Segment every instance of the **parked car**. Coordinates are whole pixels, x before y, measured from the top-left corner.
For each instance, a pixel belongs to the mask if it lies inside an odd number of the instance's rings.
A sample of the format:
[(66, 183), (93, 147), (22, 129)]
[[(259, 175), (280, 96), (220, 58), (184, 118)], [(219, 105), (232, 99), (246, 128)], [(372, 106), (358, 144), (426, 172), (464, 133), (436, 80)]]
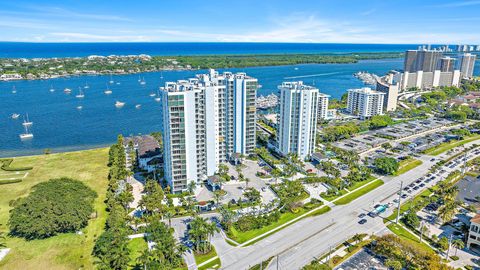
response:
[(362, 219), (357, 223), (361, 224), (365, 224), (367, 221), (367, 219)]

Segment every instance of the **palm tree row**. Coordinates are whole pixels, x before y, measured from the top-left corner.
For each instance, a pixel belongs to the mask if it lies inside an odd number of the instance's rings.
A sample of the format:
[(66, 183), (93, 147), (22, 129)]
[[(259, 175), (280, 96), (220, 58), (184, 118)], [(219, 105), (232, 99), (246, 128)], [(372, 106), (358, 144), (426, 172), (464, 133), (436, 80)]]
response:
[(189, 237), (192, 241), (195, 248), (195, 252), (204, 254), (210, 252), (212, 246), (210, 242), (211, 238), (215, 232), (219, 232), (219, 229), (214, 222), (210, 222), (205, 218), (197, 216), (190, 223)]

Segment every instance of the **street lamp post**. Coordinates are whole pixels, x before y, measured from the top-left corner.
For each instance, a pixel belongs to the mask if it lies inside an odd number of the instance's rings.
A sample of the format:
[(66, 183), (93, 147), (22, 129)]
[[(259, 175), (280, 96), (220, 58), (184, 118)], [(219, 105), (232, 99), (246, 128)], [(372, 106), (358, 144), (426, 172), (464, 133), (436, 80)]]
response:
[(397, 208), (397, 214), (395, 223), (398, 224), (399, 217), (400, 213), (400, 206), (402, 193), (403, 187), (403, 181), (401, 181), (401, 185), (400, 188), (398, 201)]

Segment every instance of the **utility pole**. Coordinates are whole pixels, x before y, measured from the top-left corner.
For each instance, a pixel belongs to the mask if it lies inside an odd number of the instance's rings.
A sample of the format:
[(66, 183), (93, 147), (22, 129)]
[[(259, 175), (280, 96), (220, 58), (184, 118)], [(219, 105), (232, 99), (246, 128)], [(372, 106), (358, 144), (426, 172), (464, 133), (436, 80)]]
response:
[(279, 270), (279, 256), (278, 255), (276, 256), (277, 260), (276, 269)]
[(424, 222), (422, 219), (420, 230), (420, 244), (422, 242), (423, 232)]
[(400, 213), (400, 209), (401, 199), (403, 187), (403, 181), (401, 181), (401, 185), (400, 188), (398, 201), (397, 208), (397, 214), (395, 223), (398, 224), (399, 217)]
[(463, 146), (465, 151), (464, 154), (464, 159), (462, 171), (462, 174), (465, 174), (466, 169), (467, 165), (467, 155), (468, 151), (465, 146), (464, 144)]

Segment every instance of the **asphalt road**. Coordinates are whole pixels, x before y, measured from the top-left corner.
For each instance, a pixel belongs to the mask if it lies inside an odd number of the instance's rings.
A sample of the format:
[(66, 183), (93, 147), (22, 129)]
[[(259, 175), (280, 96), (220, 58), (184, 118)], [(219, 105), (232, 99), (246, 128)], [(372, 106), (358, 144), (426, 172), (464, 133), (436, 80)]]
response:
[[(260, 241), (248, 247), (233, 247), (224, 245), (221, 238), (214, 239), (214, 244), (218, 246), (217, 251), (221, 259), (223, 269), (246, 269), (271, 257), (276, 256), (270, 265), (269, 269), (277, 269), (276, 255), (278, 257), (278, 269), (299, 269), (320, 255), (326, 253), (330, 249), (358, 233), (381, 234), (386, 232), (385, 227), (381, 218), (367, 218), (368, 222), (362, 225), (358, 224), (359, 219), (357, 215), (369, 212), (375, 204), (389, 202), (398, 197), (397, 193), (403, 180), (404, 187), (427, 174), (430, 168), (435, 162), (430, 162), (431, 156), (424, 155), (418, 158), (422, 160), (423, 164), (397, 177), (383, 177), (385, 184), (364, 195), (347, 205), (336, 206), (328, 213), (315, 217), (303, 219)], [(442, 178), (437, 177), (436, 181), (432, 181), (428, 185), (412, 194), (420, 193), (426, 188), (433, 185)], [(443, 176), (447, 176), (449, 172), (460, 168), (447, 169)], [(393, 211), (392, 207), (383, 215), (389, 215)]]

